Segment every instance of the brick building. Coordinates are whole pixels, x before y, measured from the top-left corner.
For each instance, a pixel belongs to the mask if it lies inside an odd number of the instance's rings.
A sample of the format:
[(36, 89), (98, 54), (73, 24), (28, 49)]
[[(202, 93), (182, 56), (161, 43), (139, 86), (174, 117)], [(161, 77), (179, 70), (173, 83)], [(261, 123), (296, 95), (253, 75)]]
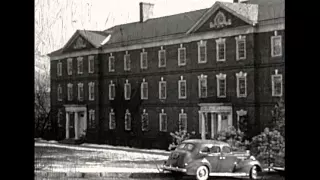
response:
[[(64, 47), (50, 54), (51, 62), (51, 107), (61, 128), (63, 138), (78, 138), (85, 134), (87, 141), (121, 145), (129, 145), (147, 148), (167, 148), (171, 140), (169, 133), (181, 129), (186, 129), (190, 132), (194, 130), (199, 138), (211, 138), (219, 131), (231, 125), (237, 128), (247, 128), (249, 136), (258, 133), (271, 119), (271, 110), (277, 100), (284, 96), (284, 77), (285, 73), (284, 64), (284, 0), (251, 0), (243, 3), (234, 3), (216, 2), (209, 8), (158, 18), (152, 18), (148, 16), (153, 8), (152, 4), (140, 3), (140, 21), (127, 24), (118, 25), (104, 31), (89, 31), (77, 30)], [(245, 123), (245, 127), (240, 126)]]

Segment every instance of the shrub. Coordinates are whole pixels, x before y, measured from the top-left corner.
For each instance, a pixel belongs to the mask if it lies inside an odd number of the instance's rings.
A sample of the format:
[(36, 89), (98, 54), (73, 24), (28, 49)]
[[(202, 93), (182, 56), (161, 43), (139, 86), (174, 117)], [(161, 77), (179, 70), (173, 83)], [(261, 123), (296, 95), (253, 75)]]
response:
[(190, 133), (189, 133), (185, 130), (179, 130), (181, 131), (177, 131), (174, 133), (170, 133), (170, 134), (172, 137), (173, 141), (169, 146), (168, 148), (170, 151), (173, 150), (185, 140), (190, 139), (192, 135), (196, 134), (195, 133), (194, 131)]
[(232, 126), (231, 126), (226, 129), (228, 130), (219, 131), (215, 137), (214, 139), (220, 141), (226, 142), (230, 145), (233, 150), (246, 150), (249, 143), (247, 140), (244, 140), (244, 133), (239, 130), (236, 130), (236, 128)]

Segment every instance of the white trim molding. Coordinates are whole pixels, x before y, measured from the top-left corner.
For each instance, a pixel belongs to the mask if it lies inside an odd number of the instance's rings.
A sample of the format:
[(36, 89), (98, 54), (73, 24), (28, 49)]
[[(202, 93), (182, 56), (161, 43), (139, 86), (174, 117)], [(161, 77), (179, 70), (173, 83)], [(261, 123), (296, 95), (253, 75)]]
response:
[[(207, 41), (201, 40), (197, 43), (198, 47), (198, 64), (208, 63), (207, 62)], [(204, 48), (204, 54), (205, 52), (204, 56), (204, 60), (202, 62), (201, 59), (201, 48)]]
[[(149, 129), (149, 117), (147, 111), (146, 113), (146, 109), (143, 109), (143, 113), (141, 115), (141, 130), (144, 131), (148, 131)], [(144, 120), (145, 117), (145, 122)]]
[(178, 49), (178, 66), (185, 66), (186, 64), (186, 48), (182, 46), (184, 45), (182, 44), (180, 44), (180, 47)]
[(115, 113), (113, 109), (110, 109), (109, 116), (109, 129), (112, 130), (116, 128), (116, 126)]
[[(246, 59), (246, 36), (238, 35), (240, 36), (235, 37), (236, 43), (236, 60), (239, 61), (237, 60), (242, 60)], [(242, 51), (243, 51), (243, 56), (240, 57), (240, 53), (241, 55), (240, 51)], [(241, 43), (243, 43), (243, 46), (240, 46)], [(241, 50), (240, 47), (243, 47), (243, 49)]]
[(111, 52), (110, 55), (108, 59), (108, 68), (109, 72), (115, 72), (115, 58), (112, 54)]
[(68, 75), (72, 75), (73, 71), (73, 58), (68, 58), (67, 61), (67, 73)]
[(126, 109), (125, 116), (125, 123), (124, 121), (125, 126), (125, 130), (127, 131), (131, 131), (132, 127), (131, 128), (132, 124), (131, 114), (129, 110), (130, 109)]
[(131, 60), (130, 55), (127, 50), (124, 56), (124, 71), (130, 71), (131, 69)]
[[(275, 69), (275, 74), (271, 75), (272, 87), (272, 96), (275, 97), (281, 97), (283, 94), (283, 79), (282, 74), (280, 74), (278, 73), (278, 69)], [(278, 94), (276, 90), (277, 85), (276, 87), (277, 84), (275, 83), (279, 83), (280, 92)]]
[(84, 70), (83, 63), (83, 57), (78, 57), (77, 60), (77, 73), (79, 74), (83, 74), (83, 68)]
[[(271, 36), (271, 57), (278, 57), (282, 56), (282, 36), (277, 34), (279, 33), (276, 31), (274, 31), (274, 36)], [(276, 45), (279, 46), (279, 50), (278, 54), (275, 54), (275, 47)], [(277, 45), (276, 43), (277, 41), (276, 40), (280, 41), (278, 43)]]
[(58, 101), (62, 101), (62, 95), (63, 97), (62, 92), (62, 87), (59, 83), (57, 90), (57, 99)]
[[(163, 68), (166, 67), (166, 50), (162, 48), (164, 47), (162, 45), (161, 48), (158, 52), (158, 66), (159, 68)], [(163, 64), (161, 64), (161, 59), (163, 58)], [(160, 56), (162, 55), (163, 57)]]
[(67, 97), (68, 101), (72, 101), (73, 99), (73, 84), (72, 83), (68, 83), (67, 86)]
[(78, 99), (79, 101), (83, 101), (84, 99), (84, 92), (83, 83), (78, 83)]
[(109, 100), (114, 100), (115, 96), (115, 85), (111, 79), (109, 86), (109, 94), (108, 92), (109, 96)]
[(62, 63), (60, 60), (57, 64), (57, 76), (62, 76)]
[(184, 111), (184, 109), (181, 109), (181, 112), (179, 114), (179, 120), (178, 118), (179, 124), (179, 131), (183, 130), (187, 131), (187, 123), (188, 125), (187, 120), (187, 115)]
[[(218, 38), (220, 39), (216, 39), (216, 61), (218, 62), (222, 62), (226, 61), (226, 38)], [(223, 50), (223, 58), (220, 58), (220, 51)], [(220, 46), (221, 44), (222, 46)], [(222, 47), (222, 49), (220, 48)]]
[[(161, 79), (159, 82), (159, 99), (161, 100), (165, 100), (167, 97), (167, 91), (166, 93), (167, 89), (167, 85), (166, 82), (162, 76)], [(163, 93), (161, 92), (162, 90), (164, 91)], [(162, 87), (162, 85), (163, 86), (163, 90)]]
[(92, 55), (88, 56), (88, 73), (94, 73), (95, 64), (94, 61), (94, 57), (95, 56)]
[(89, 101), (94, 101), (95, 97), (95, 83), (93, 82), (89, 82), (88, 85), (88, 90), (89, 94), (88, 92), (89, 99), (88, 97)]
[[(202, 75), (198, 76), (198, 92), (199, 98), (206, 98), (207, 96), (207, 88), (208, 90), (207, 85), (207, 75), (200, 74)], [(202, 85), (201, 81), (206, 81), (204, 82), (205, 88), (205, 94), (200, 93), (202, 92), (201, 89), (201, 85)]]
[[(243, 73), (241, 70), (238, 74), (237, 72), (236, 74), (237, 87), (236, 85), (237, 96), (238, 98), (242, 98), (247, 97), (247, 73)], [(240, 81), (241, 79), (244, 80), (244, 93), (242, 94), (240, 94), (240, 87), (241, 89), (240, 84), (241, 86)]]
[(143, 69), (147, 69), (148, 67), (148, 53), (144, 50), (146, 49), (142, 49), (142, 52), (140, 54), (140, 68)]
[(124, 96), (125, 100), (130, 100), (131, 96), (131, 85), (128, 81), (128, 79), (126, 79), (126, 81), (124, 85)]
[[(180, 76), (180, 80), (178, 80), (178, 98), (181, 99), (186, 99), (187, 97), (187, 83), (183, 76)], [(183, 86), (184, 84), (184, 97), (183, 95), (181, 86)]]
[[(217, 97), (220, 98), (226, 98), (227, 92), (227, 85), (226, 74), (223, 74), (221, 73), (216, 75), (217, 81)], [(222, 92), (220, 92), (220, 90), (221, 84), (220, 84), (222, 80), (224, 81), (224, 85), (223, 87), (224, 91)]]
[[(148, 82), (145, 81), (145, 78), (143, 78), (143, 80), (141, 84), (141, 99), (143, 100), (147, 100), (148, 98)], [(146, 93), (144, 93), (144, 89), (146, 89)]]
[[(161, 109), (161, 112), (159, 114), (159, 130), (162, 132), (167, 132), (168, 128), (167, 130), (168, 123), (167, 125), (168, 122), (168, 118), (167, 115), (164, 111), (164, 109)], [(162, 126), (162, 121), (165, 121), (165, 127)], [(163, 119), (164, 118), (166, 119)]]

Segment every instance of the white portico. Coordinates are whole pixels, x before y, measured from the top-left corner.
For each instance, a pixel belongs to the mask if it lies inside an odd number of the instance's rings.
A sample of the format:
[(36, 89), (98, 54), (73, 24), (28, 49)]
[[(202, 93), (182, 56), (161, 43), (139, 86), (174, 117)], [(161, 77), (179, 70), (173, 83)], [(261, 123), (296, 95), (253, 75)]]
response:
[(230, 104), (218, 103), (202, 103), (198, 105), (200, 106), (199, 114), (199, 123), (201, 135), (201, 139), (206, 139), (206, 134), (210, 132), (208, 132), (209, 126), (211, 132), (210, 137), (214, 139), (214, 135), (218, 133), (219, 131), (224, 130), (230, 126), (232, 126), (232, 121), (233, 123), (232, 116), (232, 107)]
[[(63, 105), (65, 106), (66, 116), (66, 139), (72, 138), (77, 139), (79, 139), (81, 135), (85, 135), (85, 131), (87, 128), (87, 107), (84, 105)], [(73, 135), (73, 131), (71, 134), (70, 130), (73, 130), (74, 128), (74, 138)], [(70, 124), (74, 124), (74, 126), (70, 126)], [(71, 117), (71, 113), (73, 116), (72, 120)], [(72, 137), (69, 135), (72, 134)]]

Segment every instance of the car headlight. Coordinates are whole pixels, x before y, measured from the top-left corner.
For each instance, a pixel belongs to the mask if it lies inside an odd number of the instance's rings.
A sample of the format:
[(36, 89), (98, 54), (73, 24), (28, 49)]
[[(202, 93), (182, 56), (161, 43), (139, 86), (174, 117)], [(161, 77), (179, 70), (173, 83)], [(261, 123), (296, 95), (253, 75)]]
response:
[(254, 161), (257, 159), (253, 156), (250, 156), (250, 159)]

